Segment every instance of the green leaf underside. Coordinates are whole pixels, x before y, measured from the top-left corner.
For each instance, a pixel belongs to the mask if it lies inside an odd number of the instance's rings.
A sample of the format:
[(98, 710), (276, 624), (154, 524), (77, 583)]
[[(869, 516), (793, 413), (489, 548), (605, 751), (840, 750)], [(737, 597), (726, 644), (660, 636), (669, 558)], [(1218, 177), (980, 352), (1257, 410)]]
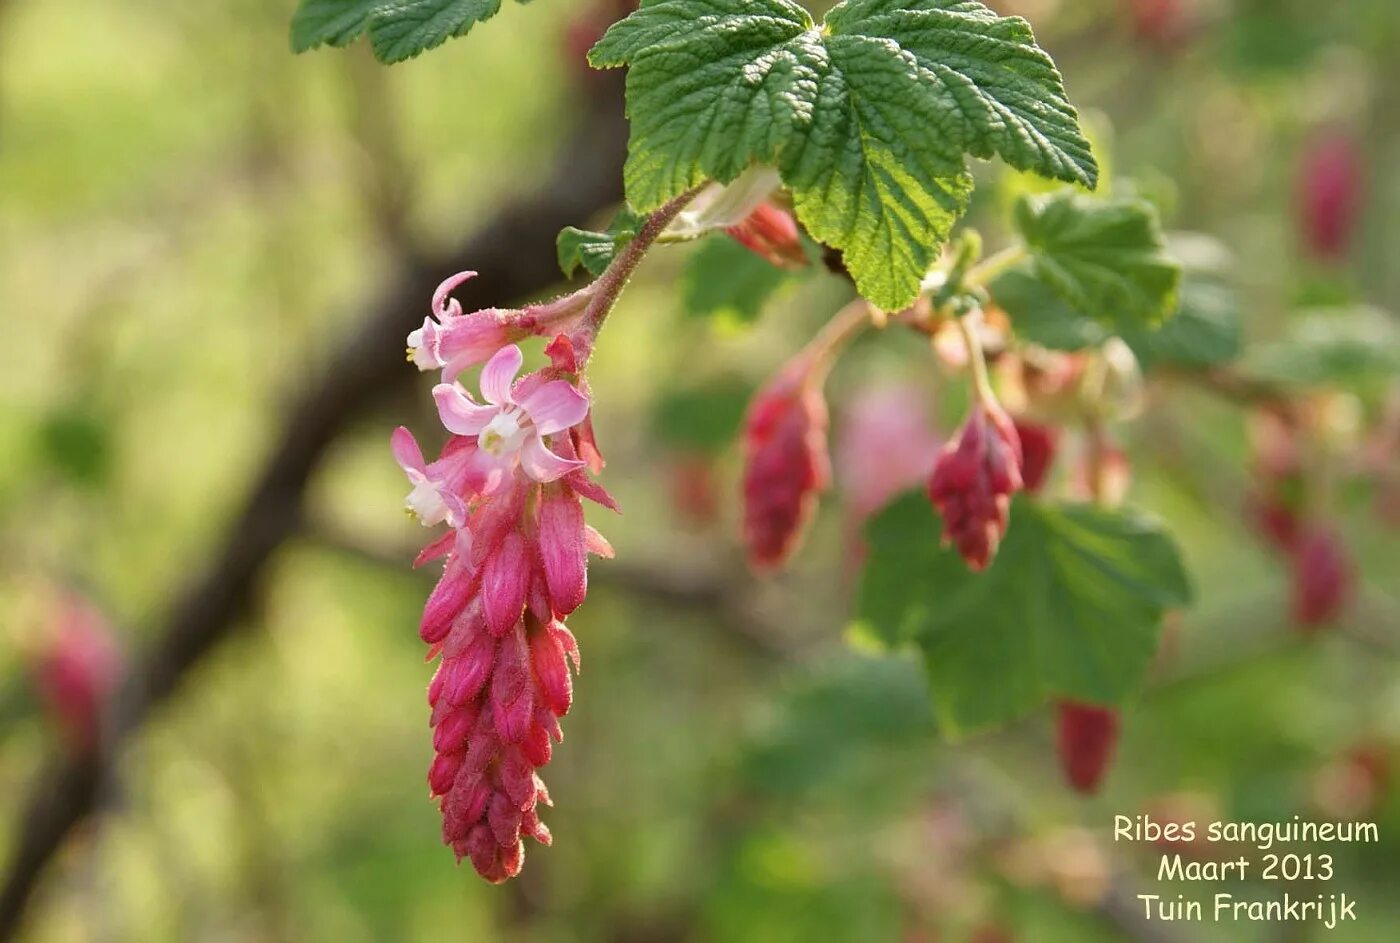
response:
[(850, 0), (835, 7), (819, 29), (805, 10), (788, 0), (653, 0), (609, 31), (589, 55), (594, 66), (630, 65), (627, 94), (632, 130), (625, 180), (630, 203), (650, 210), (709, 178), (727, 183), (753, 163), (772, 164), (792, 191), (798, 216), (815, 238), (840, 248), (861, 293), (880, 307), (899, 309), (917, 297), (920, 282), (967, 204), (972, 185), (965, 158), (1000, 156), (1014, 166), (1070, 182), (1094, 185), (1098, 171), (1053, 63), (1037, 45), (1025, 20), (999, 17), (979, 3), (942, 0)]
[(367, 32), (376, 58), (385, 63), (396, 63), (418, 55), (441, 44), (448, 39), (465, 35), (473, 26), (494, 16), (501, 8), (501, 0), (302, 0), (293, 17), (291, 35), (294, 52), (301, 52), (324, 45), (345, 46)]
[(940, 721), (948, 733), (978, 729), (1012, 719), (1053, 696), (1106, 704), (1121, 703), (1138, 687), (1156, 651), (1160, 618), (1167, 608), (1187, 604), (1191, 592), (1175, 544), (1154, 520), (1131, 510), (1014, 500), (1010, 528), (991, 567), (973, 574), (956, 552), (938, 544), (939, 521), (924, 497), (910, 493), (889, 507), (868, 525), (870, 555), (862, 576), (857, 606), (858, 618), (890, 645), (912, 642), (924, 656)]
[(565, 275), (571, 278), (580, 267), (594, 277), (601, 275), (611, 262), (619, 250), (634, 238), (645, 219), (624, 207), (613, 219), (605, 233), (570, 227), (566, 227), (557, 235), (556, 243), (558, 264)]
[(765, 303), (794, 274), (775, 266), (725, 236), (715, 234), (705, 239), (688, 260), (682, 282), (682, 307), (687, 317), (704, 318), (729, 318), (742, 324), (750, 324), (757, 320)]
[(1067, 190), (1046, 198), (1023, 198), (1016, 206), (1015, 223), (1030, 253), (1029, 271), (1073, 310), (1109, 325), (1148, 328), (1162, 324), (1178, 307), (1181, 266), (1171, 258), (1153, 206), (1137, 199), (1102, 200)]

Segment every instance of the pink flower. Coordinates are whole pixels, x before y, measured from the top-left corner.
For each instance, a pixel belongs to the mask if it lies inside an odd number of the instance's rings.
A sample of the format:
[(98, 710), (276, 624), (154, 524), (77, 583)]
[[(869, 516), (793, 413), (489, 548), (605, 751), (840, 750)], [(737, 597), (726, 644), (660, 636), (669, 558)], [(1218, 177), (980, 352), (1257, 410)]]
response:
[(512, 344), (500, 348), (483, 368), (480, 383), (485, 405), (477, 403), (457, 383), (440, 383), (433, 392), (442, 422), (449, 431), (461, 436), (476, 436), (477, 444), (470, 469), (480, 491), (487, 494), (502, 486), (518, 465), (535, 481), (552, 482), (585, 464), (579, 459), (564, 459), (545, 446), (544, 437), (577, 426), (589, 413), (589, 399), (564, 380), (540, 381), (537, 374), (513, 383), (524, 359), (519, 347)]
[(906, 384), (866, 388), (855, 393), (842, 411), (835, 451), (837, 479), (856, 518), (863, 520), (880, 509), (895, 496), (919, 483), (927, 476), (939, 453), (940, 440), (933, 432), (926, 403), (927, 395), (917, 386)]
[(121, 674), (122, 656), (105, 618), (93, 605), (76, 596), (66, 595), (59, 600), (52, 614), (50, 629), (33, 664), (34, 682), (44, 707), (76, 750), (90, 750), (96, 745), (101, 731), (103, 710)]
[(487, 309), (463, 315), (460, 303), (450, 297), (450, 292), (464, 282), (476, 276), (476, 272), (466, 271), (452, 276), (440, 284), (433, 296), (432, 306), (434, 317), (425, 318), (422, 326), (408, 335), (407, 342), (410, 360), (421, 370), (442, 369), (443, 381), (450, 381), (469, 366), (486, 360), (514, 338), (510, 313), (495, 309)]
[(757, 394), (750, 406), (744, 430), (745, 456), (743, 487), (744, 503), (744, 538), (753, 567), (768, 568), (779, 566), (793, 550), (815, 509), (818, 493), (826, 488), (830, 475), (827, 441), (828, 411), (820, 389), (806, 382), (808, 370), (805, 359), (791, 364)]
[(952, 542), (974, 572), (984, 569), (995, 555), (998, 545), (1008, 526), (1011, 495), (1022, 489), (1020, 444), (1013, 423), (998, 406), (975, 404), (958, 437), (945, 446), (929, 481), (928, 495), (944, 520), (944, 543)]

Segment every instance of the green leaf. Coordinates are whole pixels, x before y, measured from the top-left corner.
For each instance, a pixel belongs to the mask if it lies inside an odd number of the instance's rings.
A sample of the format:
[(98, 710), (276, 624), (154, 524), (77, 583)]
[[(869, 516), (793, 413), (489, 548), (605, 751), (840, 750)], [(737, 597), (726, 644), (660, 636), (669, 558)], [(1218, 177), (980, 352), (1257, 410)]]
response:
[(1069, 182), (1094, 186), (1098, 171), (1055, 67), (1023, 19), (998, 17), (980, 3), (951, 0), (848, 0), (832, 9), (819, 29), (805, 10), (789, 0), (646, 0), (639, 11), (612, 27), (589, 55), (596, 67), (628, 65), (627, 98), (632, 127), (625, 181), (631, 204), (652, 209), (710, 178), (727, 183), (755, 162), (775, 166), (791, 191), (799, 218), (814, 237), (842, 250), (860, 293), (879, 306), (895, 310), (909, 304), (973, 189), (965, 158), (1000, 156), (1013, 166)]
[(1359, 307), (1314, 312), (1293, 323), (1283, 339), (1257, 347), (1246, 365), (1251, 374), (1272, 381), (1299, 386), (1336, 386), (1361, 392), (1376, 392), (1400, 377), (1400, 325), (1392, 315), (1374, 308)]
[(324, 45), (345, 46), (367, 32), (375, 55), (381, 62), (394, 63), (409, 59), (441, 44), (449, 38), (465, 35), (473, 26), (495, 15), (500, 10), (501, 0), (302, 0), (293, 17), (291, 35), (293, 51), (301, 52)]
[(570, 277), (581, 267), (595, 277), (602, 274), (611, 262), (618, 251), (635, 237), (646, 217), (634, 213), (624, 206), (614, 218), (606, 233), (567, 227), (560, 231), (556, 241), (558, 263), (564, 274)]
[(1015, 223), (1030, 252), (1030, 271), (1073, 310), (1112, 326), (1150, 327), (1160, 324), (1177, 309), (1181, 268), (1170, 256), (1153, 206), (1137, 199), (1099, 199), (1067, 190), (1046, 198), (1025, 197), (1016, 204)]
[(1096, 346), (1116, 333), (1133, 349), (1144, 369), (1163, 364), (1194, 368), (1235, 360), (1241, 353), (1241, 329), (1237, 295), (1223, 274), (1227, 266), (1222, 247), (1205, 236), (1174, 236), (1171, 251), (1182, 256), (1183, 268), (1177, 311), (1157, 328), (1144, 327), (1133, 319), (1111, 318), (1097, 319), (1075, 310), (1026, 268), (1013, 269), (997, 279), (990, 288), (996, 303), (1010, 315), (1018, 338), (1056, 350), (1079, 350)]
[(1021, 497), (1012, 502), (1011, 525), (992, 566), (980, 574), (969, 571), (960, 555), (939, 545), (939, 521), (924, 497), (913, 493), (897, 501), (868, 526), (870, 553), (862, 577), (857, 603), (859, 620), (889, 644), (914, 643), (924, 656), (940, 721), (948, 732), (980, 728), (1016, 717), (1054, 696), (1100, 703), (1121, 703), (1138, 687), (1156, 650), (1159, 622), (1165, 609), (1186, 604), (1191, 594), (1177, 548), (1158, 523), (1138, 512), (1081, 505), (1039, 504)]
[(757, 319), (765, 303), (793, 274), (771, 264), (727, 237), (714, 236), (706, 239), (689, 258), (682, 282), (682, 307), (688, 317), (729, 318), (741, 324), (750, 324)]

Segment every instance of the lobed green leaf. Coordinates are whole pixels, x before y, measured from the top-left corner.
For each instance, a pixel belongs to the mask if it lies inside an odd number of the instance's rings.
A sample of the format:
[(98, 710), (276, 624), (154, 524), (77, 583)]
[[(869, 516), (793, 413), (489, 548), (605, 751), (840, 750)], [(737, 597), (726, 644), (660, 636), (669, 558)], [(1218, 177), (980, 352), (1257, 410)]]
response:
[(1092, 188), (1098, 171), (1054, 65), (1022, 19), (999, 17), (980, 3), (931, 0), (849, 0), (834, 7), (819, 29), (805, 10), (788, 0), (647, 0), (637, 12), (611, 28), (589, 55), (596, 66), (630, 65), (626, 92), (632, 131), (625, 180), (630, 203), (652, 209), (709, 178), (728, 183), (754, 162), (776, 166), (793, 194), (798, 217), (816, 238), (843, 250), (847, 267), (864, 297), (885, 308), (900, 308), (912, 301), (955, 220), (965, 211), (972, 185), (965, 158), (999, 156), (1014, 166)]
[(870, 551), (858, 594), (857, 617), (888, 644), (913, 643), (924, 656), (940, 721), (948, 732), (976, 729), (1012, 719), (1054, 696), (1099, 703), (1121, 703), (1138, 687), (1155, 652), (1161, 616), (1166, 609), (1189, 602), (1189, 584), (1175, 544), (1156, 521), (1135, 511), (1082, 505), (1040, 504), (1021, 497), (1013, 502), (1010, 527), (993, 564), (980, 574), (971, 572), (957, 553), (938, 544), (938, 518), (922, 495), (908, 494), (872, 521), (867, 531)]
[(302, 0), (292, 19), (291, 36), (294, 51), (301, 52), (324, 45), (346, 46), (367, 32), (376, 58), (385, 63), (396, 63), (416, 56), (443, 43), (448, 39), (464, 35), (474, 26), (499, 12), (502, 0)]

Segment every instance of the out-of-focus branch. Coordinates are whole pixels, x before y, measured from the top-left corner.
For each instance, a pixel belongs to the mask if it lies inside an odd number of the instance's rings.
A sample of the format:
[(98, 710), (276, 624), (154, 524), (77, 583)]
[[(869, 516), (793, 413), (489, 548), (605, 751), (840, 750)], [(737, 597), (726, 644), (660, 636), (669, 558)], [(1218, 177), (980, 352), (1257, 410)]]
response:
[(40, 775), (14, 829), (18, 840), (0, 892), (0, 940), (12, 939), (44, 868), (66, 838), (94, 809), (100, 786), (118, 761), (122, 750), (155, 706), (175, 691), (188, 672), (238, 625), (273, 554), (301, 525), (306, 488), (338, 436), (388, 394), (413, 382), (415, 373), (402, 362), (403, 339), (427, 309), (425, 300), (445, 275), (469, 265), (482, 274), (457, 292), (467, 310), (542, 292), (558, 280), (554, 243), (562, 226), (579, 223), (621, 198), (621, 170), (626, 138), (619, 79), (593, 83), (578, 131), (565, 143), (555, 175), (534, 195), (509, 203), (470, 239), (446, 252), (425, 252), (404, 244), (383, 289), (366, 305), (361, 317), (346, 316), (347, 340), (319, 377), (289, 406), (286, 422), (242, 509), (230, 520), (225, 537), (203, 574), (176, 596), (150, 649), (135, 666), (110, 711), (110, 736), (100, 754), (60, 758)]

